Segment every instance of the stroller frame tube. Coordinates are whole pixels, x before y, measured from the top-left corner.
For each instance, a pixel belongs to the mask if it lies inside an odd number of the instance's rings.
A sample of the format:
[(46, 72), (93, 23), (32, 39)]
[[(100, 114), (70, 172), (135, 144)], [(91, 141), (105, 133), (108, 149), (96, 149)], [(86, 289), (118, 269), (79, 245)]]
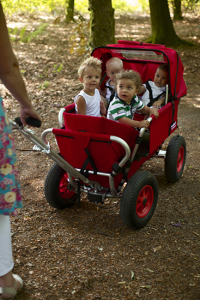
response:
[(52, 132), (52, 129), (48, 129), (43, 132), (44, 134), (42, 138), (42, 140), (35, 136), (32, 130), (25, 128), (22, 126), (18, 126), (16, 123), (9, 119), (9, 120), (13, 127), (13, 129), (17, 129), (26, 137), (37, 146), (41, 149), (41, 151), (45, 153), (61, 167), (66, 171), (71, 173), (71, 175), (80, 180), (81, 180), (86, 183), (90, 183), (89, 182), (88, 178), (87, 178), (78, 172), (68, 163), (59, 155), (54, 151), (52, 150), (51, 149), (50, 145), (46, 143), (45, 136), (50, 132)]
[[(42, 132), (40, 139), (35, 135), (33, 131), (29, 129), (19, 125), (15, 122), (10, 119), (9, 120), (13, 128), (18, 130), (27, 138), (37, 146), (40, 150), (46, 154), (55, 162), (68, 173), (71, 185), (77, 189), (77, 185), (72, 177), (76, 179), (85, 182), (83, 183), (94, 185), (100, 190), (102, 188), (98, 182), (90, 180), (82, 174), (58, 154), (53, 150), (52, 150), (50, 145), (46, 139), (47, 134), (52, 133), (53, 128), (49, 128)], [(110, 140), (119, 143), (123, 147), (125, 151), (125, 155), (119, 163), (119, 167), (121, 167), (127, 162), (130, 157), (131, 152), (128, 144), (122, 139), (118, 137), (114, 136), (110, 136)], [(117, 174), (113, 171), (110, 175), (110, 173), (97, 172), (97, 175), (109, 177), (109, 182), (111, 194), (108, 196), (117, 196), (117, 192), (114, 186), (114, 178)], [(88, 173), (94, 174), (93, 170)]]

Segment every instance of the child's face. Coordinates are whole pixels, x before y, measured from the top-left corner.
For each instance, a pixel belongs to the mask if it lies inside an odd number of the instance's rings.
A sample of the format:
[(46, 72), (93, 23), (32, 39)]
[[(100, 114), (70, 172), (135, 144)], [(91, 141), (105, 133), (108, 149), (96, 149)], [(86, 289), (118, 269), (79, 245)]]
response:
[(116, 88), (117, 88), (117, 93), (120, 99), (121, 99), (129, 104), (130, 104), (131, 101), (134, 95), (135, 96), (138, 92), (138, 88), (137, 90), (136, 86), (132, 80), (128, 79), (122, 79), (118, 80)]
[(167, 83), (168, 81), (167, 74), (168, 76), (167, 72), (163, 71), (164, 70), (157, 69), (154, 79), (154, 82), (157, 87), (164, 87)]
[(120, 72), (123, 68), (123, 66), (121, 64), (117, 63), (110, 63), (107, 67), (107, 68), (106, 72), (108, 77), (109, 77), (112, 82), (114, 82), (114, 81), (116, 74)]
[(94, 91), (99, 86), (101, 73), (100, 70), (96, 69), (92, 67), (86, 67), (81, 78), (79, 78), (80, 80), (83, 84), (85, 89), (87, 89), (91, 91)]

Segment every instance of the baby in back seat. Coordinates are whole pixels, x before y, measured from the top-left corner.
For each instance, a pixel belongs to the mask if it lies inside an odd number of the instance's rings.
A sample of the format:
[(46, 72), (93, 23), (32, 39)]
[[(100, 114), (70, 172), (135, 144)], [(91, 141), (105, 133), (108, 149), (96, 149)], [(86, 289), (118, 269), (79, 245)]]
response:
[(103, 97), (105, 97), (108, 103), (107, 107), (108, 105), (109, 107), (110, 100), (111, 102), (115, 95), (115, 75), (123, 69), (123, 62), (120, 58), (116, 57), (111, 57), (106, 63), (106, 73), (109, 78), (106, 83), (105, 85), (105, 89), (101, 89), (103, 90), (100, 92)]
[(168, 65), (166, 64), (161, 64), (157, 69), (154, 77), (154, 81), (149, 80), (144, 83), (139, 89), (138, 95), (143, 94), (142, 96), (139, 96), (139, 98), (143, 103), (149, 107), (153, 106), (154, 107), (160, 108), (165, 102), (165, 97), (166, 85), (168, 82)]

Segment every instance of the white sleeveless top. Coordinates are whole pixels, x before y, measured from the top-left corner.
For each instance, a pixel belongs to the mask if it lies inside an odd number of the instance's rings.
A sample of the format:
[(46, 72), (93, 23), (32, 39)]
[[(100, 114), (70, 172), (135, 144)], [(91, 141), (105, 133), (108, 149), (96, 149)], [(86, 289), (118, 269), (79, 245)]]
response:
[[(166, 90), (166, 86), (162, 87), (157, 87), (153, 81), (149, 81), (150, 86), (152, 91), (152, 95), (154, 99), (155, 98), (160, 94)], [(146, 90), (142, 96), (138, 98), (145, 104), (143, 105), (147, 105), (150, 101), (150, 98), (149, 91), (146, 87), (146, 84), (142, 84), (145, 86)], [(160, 99), (165, 96), (163, 95), (158, 99)]]
[[(106, 88), (106, 99), (108, 102), (109, 103), (110, 102), (111, 92), (109, 88)], [(109, 86), (114, 90), (115, 87), (110, 85), (110, 80), (109, 78), (105, 85)]]
[(96, 116), (101, 117), (100, 110), (100, 103), (101, 97), (98, 89), (95, 89), (95, 93), (94, 96), (91, 96), (85, 93), (83, 90), (74, 98), (75, 106), (76, 113), (78, 113), (78, 111), (76, 103), (78, 96), (80, 95), (85, 99), (86, 105), (86, 115), (92, 116)]

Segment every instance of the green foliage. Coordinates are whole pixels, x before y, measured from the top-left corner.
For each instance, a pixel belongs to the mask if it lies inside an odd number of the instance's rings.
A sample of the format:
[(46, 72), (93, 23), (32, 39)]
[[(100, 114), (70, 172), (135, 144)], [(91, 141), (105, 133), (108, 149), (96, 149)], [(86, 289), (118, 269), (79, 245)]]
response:
[(39, 77), (40, 78), (48, 77), (48, 68), (46, 68), (43, 73), (40, 74)]
[(89, 41), (89, 36), (90, 22), (84, 18), (80, 13), (79, 16), (79, 17), (75, 24), (75, 27), (69, 40), (72, 44), (71, 43), (70, 53), (76, 52), (80, 55), (87, 55), (88, 52), (90, 52)]
[(15, 41), (16, 40), (17, 40), (18, 33), (19, 31), (17, 27), (13, 28), (12, 30), (12, 28), (8, 28), (9, 35), (11, 40)]
[[(182, 13), (192, 13), (199, 14), (200, 12), (200, 0), (181, 0), (181, 9)], [(168, 3), (170, 8), (173, 9), (173, 6), (174, 0), (169, 0)]]
[(200, 0), (182, 0), (182, 7), (185, 12), (189, 11), (196, 12), (196, 13), (200, 11)]
[[(149, 0), (112, 0), (112, 5), (115, 10), (121, 12), (130, 12), (136, 10), (146, 11), (149, 10)], [(84, 13), (88, 12), (88, 0), (75, 0), (75, 8), (76, 10), (81, 12)]]
[[(21, 0), (2, 0), (3, 7), (6, 14), (11, 14), (17, 12), (27, 12), (32, 13), (36, 11), (40, 11), (53, 12), (63, 10), (65, 10), (67, 6), (67, 0), (25, 0), (27, 1)], [(130, 12), (135, 10), (146, 11), (149, 9), (149, 0), (112, 0), (112, 4), (113, 8), (117, 11), (124, 12)], [(88, 0), (75, 0), (74, 7), (76, 11), (83, 13), (88, 13)], [(200, 0), (184, 0), (190, 2), (195, 2)]]
[(47, 23), (42, 23), (36, 30), (32, 32), (26, 33), (26, 26), (24, 27), (20, 30), (19, 29), (15, 27), (14, 29), (8, 28), (9, 33), (10, 37), (10, 39), (15, 41), (19, 39), (20, 41), (26, 43), (24, 42), (29, 42), (33, 39), (37, 37), (42, 34), (42, 32), (46, 29), (49, 24)]
[(141, 11), (145, 11), (149, 10), (149, 0), (116, 0), (112, 0), (112, 5), (115, 10), (121, 12), (131, 12), (140, 10)]
[(54, 73), (59, 72), (63, 69), (63, 64), (61, 63), (59, 64), (55, 64), (54, 67)]
[(26, 71), (27, 70), (20, 70), (21, 74), (24, 75), (25, 75)]
[(26, 35), (24, 30), (23, 33), (21, 30), (20, 40), (23, 42), (29, 42), (36, 37), (40, 35), (41, 35), (42, 32), (47, 28), (49, 24), (47, 23), (43, 23), (45, 24), (41, 24), (38, 29), (37, 29), (34, 31), (27, 34)]
[(82, 13), (88, 13), (88, 0), (75, 0), (75, 4), (74, 6), (77, 12), (78, 11)]
[(17, 12), (27, 12), (31, 13), (35, 11), (45, 11), (50, 12), (57, 9), (58, 8), (62, 7), (63, 9), (66, 5), (66, 0), (25, 0), (27, 1), (21, 0), (3, 0), (1, 1), (4, 8), (4, 10), (7, 14), (11, 14)]
[(40, 87), (40, 89), (47, 88), (49, 87), (50, 83), (49, 81), (44, 81)]
[(22, 28), (19, 34), (21, 42), (22, 40), (23, 42), (23, 38), (25, 34), (26, 30), (26, 26)]

